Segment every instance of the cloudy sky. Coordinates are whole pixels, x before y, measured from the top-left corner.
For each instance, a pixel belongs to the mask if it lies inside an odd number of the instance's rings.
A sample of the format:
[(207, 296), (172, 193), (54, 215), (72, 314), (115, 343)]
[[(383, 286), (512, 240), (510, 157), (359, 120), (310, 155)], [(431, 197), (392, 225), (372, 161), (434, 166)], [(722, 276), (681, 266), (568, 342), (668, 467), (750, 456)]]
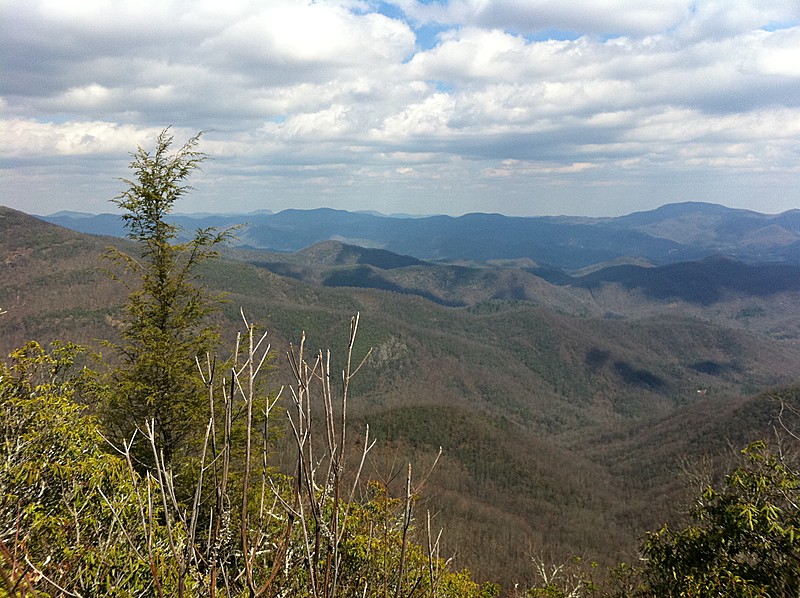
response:
[(196, 190), (176, 207), (178, 211), (238, 212), (323, 207), (411, 214), (493, 212), (515, 215), (617, 215), (679, 201), (706, 201), (772, 213), (800, 207), (800, 2), (796, 0), (105, 0), (0, 0), (0, 203), (38, 215), (63, 210), (110, 212), (135, 147), (152, 148), (158, 131), (171, 124), (177, 145), (203, 129), (201, 148), (210, 158), (192, 181)]

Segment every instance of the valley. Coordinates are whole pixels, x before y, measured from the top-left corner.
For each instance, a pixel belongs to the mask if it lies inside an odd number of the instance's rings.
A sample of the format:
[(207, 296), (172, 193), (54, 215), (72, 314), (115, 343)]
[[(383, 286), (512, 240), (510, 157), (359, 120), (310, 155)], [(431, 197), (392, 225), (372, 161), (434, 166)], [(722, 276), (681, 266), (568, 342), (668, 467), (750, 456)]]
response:
[[(427, 246), (425, 258), (391, 244), (364, 247), (310, 234), (366, 239), (369, 231), (364, 214), (348, 216), (362, 228), (343, 230), (303, 224), (299, 212), (283, 217), (299, 247), (256, 248), (254, 228), (203, 271), (205, 284), (226, 296), (216, 317), (228, 346), (241, 321), (240, 310), (269, 331), (275, 357), (269, 384), (279, 387), (288, 377), (285, 352), (304, 330), (312, 350), (332, 348), (334, 360), (342, 358), (350, 315), (359, 312), (362, 324), (355, 349), (359, 357), (373, 351), (354, 383), (351, 411), (353, 451), (366, 424), (379, 442), (368, 464), (370, 476), (389, 480), (406, 460), (425, 470), (442, 446), (443, 456), (430, 478), (422, 502), (444, 529), (445, 550), (480, 579), (525, 584), (530, 574), (530, 555), (546, 553), (556, 559), (577, 555), (608, 565), (634, 558), (641, 536), (666, 521), (680, 521), (684, 502), (696, 492), (691, 480), (703, 466), (713, 469), (752, 440), (770, 436), (779, 399), (797, 405), (800, 364), (800, 270), (784, 234), (778, 246), (765, 247), (757, 226), (791, 225), (746, 213), (744, 223), (734, 227), (729, 214), (703, 208), (700, 213), (734, 236), (715, 235), (716, 245), (690, 245), (692, 226), (700, 217), (663, 209), (662, 218), (637, 216), (638, 234), (606, 233), (621, 223), (556, 222), (557, 227), (592, 227), (592, 236), (580, 240), (581, 250), (555, 254), (574, 237), (536, 242), (551, 252), (544, 256), (498, 248), (496, 255), (459, 253), (476, 233), (471, 227), (462, 241)], [(9, 209), (0, 209), (0, 305), (6, 310), (0, 347), (5, 354), (29, 339), (74, 341), (102, 351), (101, 339), (114, 339), (125, 288), (102, 271), (109, 266), (101, 257), (109, 244), (125, 249), (127, 240), (72, 231)], [(617, 249), (601, 250), (590, 262), (593, 238), (601, 247), (626, 241), (625, 250), (648, 246), (644, 253), (623, 257)], [(482, 248), (502, 245), (508, 233), (484, 231)], [(682, 238), (666, 223), (677, 220), (687, 232)]]

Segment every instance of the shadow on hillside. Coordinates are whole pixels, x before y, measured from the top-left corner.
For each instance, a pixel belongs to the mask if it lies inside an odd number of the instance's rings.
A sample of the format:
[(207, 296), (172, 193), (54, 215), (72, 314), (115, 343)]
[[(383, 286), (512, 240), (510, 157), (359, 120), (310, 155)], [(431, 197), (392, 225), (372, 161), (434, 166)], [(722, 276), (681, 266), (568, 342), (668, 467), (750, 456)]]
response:
[(464, 307), (466, 303), (459, 301), (449, 301), (423, 290), (404, 287), (388, 280), (367, 266), (359, 266), (357, 267), (334, 271), (326, 276), (323, 280), (323, 285), (330, 287), (347, 287), (368, 288), (395, 292), (410, 295), (416, 295), (441, 305), (449, 307)]
[(679, 300), (705, 306), (712, 305), (731, 293), (765, 297), (788, 291), (800, 291), (800, 266), (785, 264), (747, 264), (723, 257), (714, 257), (698, 261), (684, 262), (655, 267), (633, 265), (611, 266), (580, 277), (569, 276), (562, 273), (543, 270), (534, 273), (555, 285), (589, 289), (596, 289), (608, 284), (618, 284), (627, 289), (637, 289), (654, 300)]

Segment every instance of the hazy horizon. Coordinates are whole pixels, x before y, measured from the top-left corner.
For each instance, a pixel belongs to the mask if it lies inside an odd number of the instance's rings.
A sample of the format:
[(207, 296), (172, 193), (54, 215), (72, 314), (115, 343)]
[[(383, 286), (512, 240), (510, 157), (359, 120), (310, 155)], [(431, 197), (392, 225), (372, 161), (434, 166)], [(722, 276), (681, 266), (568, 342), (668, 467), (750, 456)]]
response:
[[(476, 211), (457, 214), (429, 213), (425, 214), (397, 213), (385, 213), (374, 210), (349, 210), (324, 206), (305, 208), (286, 208), (279, 210), (258, 209), (247, 211), (199, 211), (195, 212), (175, 211), (170, 213), (176, 216), (196, 217), (201, 216), (235, 216), (257, 214), (266, 214), (273, 215), (292, 210), (307, 211), (330, 210), (373, 215), (390, 218), (426, 218), (440, 216), (447, 216), (455, 218), (472, 214), (497, 215), (508, 217), (543, 218), (582, 218), (597, 219), (612, 218), (634, 214), (639, 211), (616, 215), (582, 216), (563, 214), (519, 216), (511, 215), (500, 212)], [(25, 212), (38, 217), (52, 217), (62, 215), (92, 216), (107, 215), (121, 215), (121, 212), (107, 211), (92, 212), (73, 210), (59, 210), (55, 212), (41, 213)], [(702, 204), (722, 207), (733, 210), (748, 209), (742, 208), (732, 208), (717, 203), (688, 201), (667, 203), (648, 210), (643, 210), (639, 212), (647, 212), (657, 210), (669, 206), (685, 204)], [(757, 210), (747, 210), (768, 216), (776, 216), (787, 212), (799, 210), (797, 207), (779, 212), (761, 212)]]

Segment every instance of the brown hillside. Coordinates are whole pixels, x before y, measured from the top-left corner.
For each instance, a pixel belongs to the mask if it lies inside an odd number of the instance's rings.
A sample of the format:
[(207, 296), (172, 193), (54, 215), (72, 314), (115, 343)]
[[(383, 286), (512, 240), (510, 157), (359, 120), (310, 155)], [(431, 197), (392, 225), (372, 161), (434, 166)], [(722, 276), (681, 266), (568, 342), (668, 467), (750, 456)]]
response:
[[(476, 274), (482, 289), (524, 284), (531, 293), (549, 301), (500, 297), (473, 303), (470, 284), (444, 285), (453, 270), (431, 269), (380, 253), (370, 255), (406, 281), (431, 279), (468, 307), (453, 307), (412, 294), (376, 289), (320, 286), (269, 271), (248, 253), (246, 260), (222, 259), (205, 271), (207, 285), (228, 294), (219, 316), (228, 340), (240, 321), (239, 309), (268, 329), (276, 355), (273, 385), (283, 384), (285, 350), (305, 330), (311, 348), (343, 349), (349, 316), (360, 311), (363, 325), (356, 349), (361, 356), (372, 346), (372, 357), (355, 382), (352, 412), (359, 428), (368, 422), (380, 443), (369, 465), (372, 476), (390, 476), (397, 462), (429, 463), (441, 445), (444, 457), (431, 479), (424, 505), (437, 513), (435, 521), (445, 527), (446, 547), (456, 555), (457, 564), (472, 567), (481, 578), (525, 583), (530, 551), (584, 555), (608, 564), (635, 551), (640, 536), (655, 524), (676, 517), (675, 506), (685, 494), (681, 472), (689, 464), (725, 458), (725, 451), (768, 433), (775, 403), (755, 393), (794, 381), (800, 368), (800, 348), (759, 328), (749, 328), (718, 306), (688, 313), (618, 289), (600, 298), (621, 317), (597, 318), (584, 289), (557, 288), (531, 274), (486, 267)], [(123, 241), (76, 234), (6, 208), (0, 212), (0, 307), (4, 307), (2, 348), (5, 353), (30, 338), (45, 342), (56, 338), (97, 346), (97, 339), (112, 338), (126, 289), (103, 272), (102, 255), (107, 245)], [(362, 257), (340, 254), (332, 244), (322, 258), (348, 268)], [(296, 257), (292, 266), (312, 269), (322, 280), (328, 271), (322, 263), (305, 264)], [(771, 319), (770, 304), (761, 302), (749, 318)], [(737, 297), (739, 311), (749, 303)], [(636, 309), (624, 314), (625, 301)], [(782, 301), (799, 303), (787, 294)]]

